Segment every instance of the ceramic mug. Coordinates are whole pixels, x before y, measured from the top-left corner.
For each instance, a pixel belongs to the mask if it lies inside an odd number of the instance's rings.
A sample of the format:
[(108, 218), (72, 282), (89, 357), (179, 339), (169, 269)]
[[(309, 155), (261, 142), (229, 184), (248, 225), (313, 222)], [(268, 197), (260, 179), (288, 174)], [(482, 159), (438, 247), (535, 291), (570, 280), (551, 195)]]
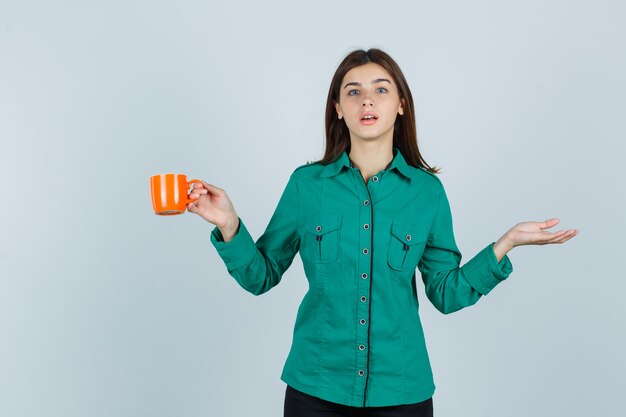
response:
[(175, 215), (182, 214), (186, 211), (188, 203), (197, 199), (190, 199), (188, 194), (190, 186), (194, 183), (201, 181), (197, 179), (193, 179), (187, 182), (187, 177), (183, 174), (166, 173), (154, 175), (150, 177), (150, 186), (152, 203), (155, 214), (160, 215)]

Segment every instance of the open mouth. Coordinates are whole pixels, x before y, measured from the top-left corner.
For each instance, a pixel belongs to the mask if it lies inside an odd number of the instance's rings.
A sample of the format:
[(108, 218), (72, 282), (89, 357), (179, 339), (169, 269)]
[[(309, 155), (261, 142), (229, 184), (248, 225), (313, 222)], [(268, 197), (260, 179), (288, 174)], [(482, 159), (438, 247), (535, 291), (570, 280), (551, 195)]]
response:
[(364, 114), (361, 118), (361, 120), (360, 120), (363, 125), (371, 125), (375, 123), (378, 118), (376, 115), (372, 114)]

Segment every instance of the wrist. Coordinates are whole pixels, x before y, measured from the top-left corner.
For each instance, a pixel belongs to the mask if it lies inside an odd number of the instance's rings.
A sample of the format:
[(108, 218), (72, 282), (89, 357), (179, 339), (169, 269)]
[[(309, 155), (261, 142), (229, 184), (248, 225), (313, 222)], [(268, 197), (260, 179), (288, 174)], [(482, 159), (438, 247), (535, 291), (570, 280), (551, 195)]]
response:
[(237, 215), (233, 215), (235, 216), (229, 218), (223, 225), (218, 225), (218, 229), (219, 229), (225, 242), (232, 240), (236, 233), (238, 229), (239, 225), (239, 219)]
[(511, 240), (507, 234), (505, 234), (499, 238), (494, 244), (494, 250), (498, 251), (499, 252), (503, 255), (505, 254), (514, 248), (514, 246)]

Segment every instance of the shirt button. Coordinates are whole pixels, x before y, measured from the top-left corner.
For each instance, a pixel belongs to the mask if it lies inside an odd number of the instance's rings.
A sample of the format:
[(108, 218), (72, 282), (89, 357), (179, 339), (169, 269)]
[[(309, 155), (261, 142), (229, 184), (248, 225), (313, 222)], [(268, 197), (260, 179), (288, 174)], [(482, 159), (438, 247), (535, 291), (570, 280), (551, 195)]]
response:
[(409, 241), (411, 240), (411, 235), (409, 234), (405, 236), (405, 238), (408, 242)]
[(360, 298), (361, 302), (366, 302), (366, 298), (367, 297), (363, 296)]
[(364, 319), (360, 319), (360, 323), (361, 325), (365, 325), (366, 324), (366, 320)]
[(367, 279), (367, 273), (362, 273), (361, 278), (363, 279)]
[(367, 230), (369, 229), (369, 224), (364, 224), (363, 227), (366, 231)]
[(322, 228), (321, 226), (316, 226), (316, 231), (319, 232), (323, 229)]
[(364, 200), (363, 203), (365, 206), (369, 205), (369, 200)]
[(369, 252), (367, 248), (364, 248), (362, 252), (363, 252), (363, 254), (367, 255)]
[(364, 375), (364, 371), (363, 370), (359, 370), (358, 373), (359, 376), (363, 376)]
[(361, 344), (361, 345), (358, 346), (359, 350), (363, 351), (365, 348), (365, 346)]
[(378, 181), (378, 177), (377, 176), (373, 176), (372, 179), (375, 183), (376, 182)]

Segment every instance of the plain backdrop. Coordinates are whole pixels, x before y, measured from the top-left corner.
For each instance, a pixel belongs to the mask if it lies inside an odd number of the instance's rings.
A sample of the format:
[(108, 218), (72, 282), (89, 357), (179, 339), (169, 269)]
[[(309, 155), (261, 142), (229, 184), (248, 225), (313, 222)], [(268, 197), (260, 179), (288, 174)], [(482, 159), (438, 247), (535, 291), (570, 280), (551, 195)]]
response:
[(166, 172), (184, 173), (225, 189), (256, 240), (263, 232), (292, 170), (324, 155), (323, 113), (329, 84), (338, 63), (355, 48), (381, 47), (400, 63), (415, 99), (419, 146), (429, 164), (439, 166), (453, 212), (455, 236), (465, 262), (520, 221), (562, 220), (552, 231), (578, 227), (580, 234), (563, 245), (521, 246), (508, 253), (514, 270), (507, 280), (473, 306), (444, 317), (427, 301), (418, 272), (418, 296), (436, 383), (436, 417), (625, 416), (626, 289), (624, 267), (626, 64), (623, 2), (615, 1), (295, 1), (27, 1), (0, 3), (0, 415), (32, 417), (282, 416), (285, 385), (279, 378), (290, 346), (297, 308), (308, 287), (299, 255), (276, 288), (258, 298), (244, 291), (229, 274), (208, 238), (213, 225), (191, 213), (165, 218), (153, 214), (149, 193), (149, 175)]

